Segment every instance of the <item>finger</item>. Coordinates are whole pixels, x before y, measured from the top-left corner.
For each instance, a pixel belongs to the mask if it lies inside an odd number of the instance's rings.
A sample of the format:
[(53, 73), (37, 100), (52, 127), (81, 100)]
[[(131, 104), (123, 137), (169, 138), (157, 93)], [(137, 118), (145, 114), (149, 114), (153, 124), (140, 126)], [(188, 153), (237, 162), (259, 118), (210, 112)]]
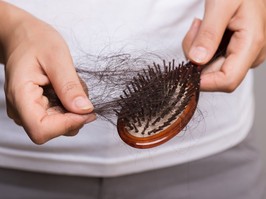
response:
[(21, 91), (24, 94), (20, 96), (19, 101), (16, 101), (16, 106), (18, 110), (19, 115), (21, 119), (22, 125), (29, 136), (34, 143), (38, 144), (42, 144), (53, 138), (75, 131), (81, 128), (84, 124), (94, 120), (96, 115), (92, 114), (86, 114), (82, 115), (71, 113), (62, 113), (62, 111), (56, 107), (51, 108), (47, 108), (47, 104), (44, 104), (43, 98), (46, 98), (42, 94), (42, 88), (32, 82), (28, 82), (28, 83), (24, 85)]
[(12, 119), (17, 125), (21, 126), (22, 124), (17, 112), (10, 104), (8, 100), (6, 100), (6, 110), (8, 117)]
[(55, 49), (51, 52), (41, 55), (40, 64), (45, 68), (45, 72), (48, 76), (57, 95), (64, 106), (70, 112), (82, 114), (89, 113), (93, 110), (93, 106), (89, 100), (82, 86), (78, 76), (75, 70), (71, 56), (67, 46), (61, 38), (57, 38), (54, 45)]
[(238, 1), (227, 1), (229, 0), (222, 1), (210, 0), (206, 0), (204, 17), (198, 32), (194, 39), (194, 40), (189, 50), (188, 58), (194, 62), (200, 64), (206, 64), (213, 56), (218, 47), (224, 32), (231, 18), (234, 14), (237, 9), (238, 5)]
[[(72, 131), (65, 134), (64, 135), (64, 136), (71, 137), (76, 136), (78, 134), (79, 130), (80, 129), (74, 129), (76, 130), (72, 130)], [(81, 128), (82, 128), (82, 127), (81, 126)]]
[[(265, 47), (261, 50), (261, 51), (254, 63), (253, 62), (252, 68), (254, 68), (258, 66), (264, 62), (266, 58), (266, 47)], [(265, 43), (264, 45), (265, 46)]]
[[(39, 120), (34, 124), (32, 123), (27, 126), (30, 127), (26, 129), (27, 132), (32, 141), (37, 144), (42, 144), (52, 139), (62, 135), (69, 135), (73, 136), (77, 133), (79, 129), (83, 127), (84, 122), (87, 122), (88, 120), (93, 121), (95, 117), (94, 114), (84, 115), (79, 115), (71, 113), (67, 113), (63, 114), (59, 113), (60, 114), (50, 115), (52, 116), (45, 115)], [(35, 130), (40, 129), (37, 131)]]
[(184, 38), (182, 44), (183, 50), (185, 54), (186, 58), (187, 57), (189, 50), (190, 49), (195, 38), (198, 32), (199, 28), (201, 24), (201, 20), (197, 18), (195, 18), (192, 23), (190, 28)]
[(218, 70), (211, 71), (211, 70), (204, 72), (201, 77), (201, 90), (206, 91), (215, 91), (232, 92), (237, 88), (244, 78), (250, 67), (254, 61), (255, 57), (257, 57), (256, 53), (258, 53), (257, 48), (254, 44), (254, 35), (244, 31), (240, 32), (235, 32), (231, 39), (231, 41), (228, 47), (228, 51), (227, 56), (223, 63), (221, 63), (221, 68), (217, 68)]
[[(21, 103), (21, 97), (24, 95), (23, 86), (24, 88), (23, 83), (18, 83), (18, 89), (11, 89), (7, 86), (7, 82), (6, 85), (6, 89), (5, 87), (6, 97), (6, 111), (9, 118), (13, 119), (16, 124), (22, 126), (22, 123), (19, 111), (19, 107), (16, 107), (18, 106), (16, 105)], [(36, 78), (35, 83), (36, 81), (36, 85), (43, 84), (47, 83), (45, 76), (37, 74), (36, 72), (33, 76)], [(40, 105), (46, 109), (49, 107), (49, 102), (47, 98), (43, 96), (44, 97), (40, 96), (40, 100), (39, 101)], [(25, 75), (24, 70), (21, 74), (22, 76)], [(16, 90), (18, 90), (19, 93), (17, 95), (15, 91)], [(23, 106), (19, 106), (23, 109), (24, 111)], [(26, 101), (30, 101), (30, 97), (29, 99)], [(41, 94), (41, 89), (40, 92)]]

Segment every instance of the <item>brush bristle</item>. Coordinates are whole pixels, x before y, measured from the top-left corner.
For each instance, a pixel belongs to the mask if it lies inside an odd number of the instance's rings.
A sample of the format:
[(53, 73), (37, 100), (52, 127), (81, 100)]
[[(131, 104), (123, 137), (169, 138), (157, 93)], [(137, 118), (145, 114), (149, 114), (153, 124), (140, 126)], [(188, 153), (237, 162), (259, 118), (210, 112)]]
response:
[(166, 65), (165, 60), (163, 66), (154, 63), (152, 67), (150, 66), (140, 74), (140, 73), (131, 81), (123, 92), (124, 93), (120, 98), (119, 104), (122, 110), (117, 111), (118, 120), (124, 124), (126, 129), (132, 136), (139, 137), (148, 137), (159, 133), (173, 123), (181, 115), (193, 96), (198, 95), (200, 77), (200, 73), (195, 65), (191, 64), (190, 62), (186, 63), (182, 63), (176, 66), (174, 60)]

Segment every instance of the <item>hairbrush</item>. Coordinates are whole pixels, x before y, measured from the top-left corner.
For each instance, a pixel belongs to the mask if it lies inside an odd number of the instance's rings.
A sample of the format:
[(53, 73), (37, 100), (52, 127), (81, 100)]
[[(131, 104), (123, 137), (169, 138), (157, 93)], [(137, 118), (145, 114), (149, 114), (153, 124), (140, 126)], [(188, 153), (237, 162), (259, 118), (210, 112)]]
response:
[(143, 73), (139, 74), (134, 78), (123, 92), (123, 95), (120, 96), (121, 100), (119, 101), (120, 109), (117, 113), (117, 128), (121, 139), (131, 146), (138, 148), (150, 148), (161, 144), (173, 137), (184, 128), (191, 118), (196, 108), (199, 95), (200, 73), (198, 67), (191, 63), (182, 63), (175, 67), (175, 60), (167, 64), (163, 61), (163, 67), (158, 64), (154, 64), (151, 68), (150, 65), (147, 70), (143, 70)]
[[(167, 64), (164, 62), (162, 67), (158, 64), (153, 63), (153, 67), (149, 66), (143, 73), (139, 74), (128, 84), (126, 89), (123, 92), (124, 94), (120, 96), (121, 100), (119, 104), (121, 108), (117, 114), (118, 118), (117, 125), (118, 132), (122, 140), (132, 147), (139, 148), (149, 148), (157, 146), (167, 141), (176, 135), (186, 126), (193, 116), (197, 106), (200, 90), (200, 76), (204, 66), (200, 66), (191, 62), (178, 64), (176, 67), (174, 60)], [(233, 32), (229, 30), (226, 30), (219, 46), (214, 56), (206, 65), (209, 65), (219, 57), (224, 56), (231, 37)]]
[[(162, 64), (153, 63), (153, 65), (139, 71), (132, 76), (130, 81), (122, 77), (122, 81), (123, 88), (118, 96), (112, 99), (111, 101), (94, 104), (91, 98), (95, 108), (94, 112), (102, 116), (109, 115), (110, 110), (117, 116), (117, 120), (116, 124), (119, 135), (124, 142), (133, 147), (142, 149), (154, 147), (164, 143), (176, 135), (188, 124), (195, 112), (199, 98), (200, 88), (200, 76), (204, 66), (200, 66), (189, 61), (178, 64), (173, 60), (170, 62), (163, 61)], [(219, 46), (214, 56), (206, 65), (211, 63), (221, 56), (225, 55), (228, 43), (233, 32), (226, 30)], [(63, 108), (62, 110), (66, 111), (63, 107), (60, 101), (56, 95), (51, 85), (43, 86), (45, 96), (49, 99), (50, 106), (59, 106)], [(108, 77), (115, 74), (108, 72), (102, 76)], [(81, 78), (84, 89), (87, 91), (87, 86)], [(90, 71), (77, 71), (82, 73)], [(98, 75), (94, 70), (93, 75)]]

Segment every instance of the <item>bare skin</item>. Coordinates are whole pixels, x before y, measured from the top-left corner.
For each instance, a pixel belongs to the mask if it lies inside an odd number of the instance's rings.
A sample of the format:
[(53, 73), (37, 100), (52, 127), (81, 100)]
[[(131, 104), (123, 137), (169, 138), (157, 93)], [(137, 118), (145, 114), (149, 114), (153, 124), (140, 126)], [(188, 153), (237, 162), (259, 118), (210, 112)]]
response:
[[(55, 29), (26, 12), (0, 0), (0, 14), (6, 20), (0, 20), (0, 61), (5, 64), (6, 79), (5, 86), (7, 109), (8, 115), (18, 124), (22, 126), (35, 144), (42, 144), (60, 135), (76, 135), (83, 125), (94, 120), (93, 106), (83, 90), (74, 68), (73, 62), (67, 44)], [(221, 61), (206, 68), (201, 78), (201, 89), (205, 91), (214, 91), (231, 92), (235, 90), (241, 82), (250, 68), (258, 65), (265, 59), (266, 33), (265, 27), (266, 23), (265, 0), (206, 0), (205, 13), (203, 20), (195, 19), (183, 42), (183, 48), (186, 55), (189, 59), (199, 64), (204, 64), (208, 62), (216, 51), (225, 29), (228, 28), (235, 32), (228, 47), (226, 58)], [(41, 86), (51, 83), (64, 106), (70, 112), (64, 113), (57, 109), (49, 108), (47, 98), (42, 95), (43, 91)]]
[(214, 54), (220, 42), (225, 29), (228, 28), (234, 32), (227, 50), (226, 58), (220, 62), (206, 68), (201, 77), (201, 90), (206, 91), (214, 91), (231, 92), (236, 89), (244, 78), (250, 68), (257, 66), (264, 61), (266, 54), (266, 9), (266, 0), (258, 0), (254, 1), (250, 0), (205, 0), (205, 12), (203, 20), (195, 19), (183, 42), (183, 48), (186, 55), (189, 59), (199, 64), (204, 64), (208, 62)]
[[(85, 124), (94, 120), (93, 107), (86, 94), (83, 90), (74, 68), (73, 62), (67, 45), (57, 31), (47, 24), (41, 21), (24, 11), (0, 1), (1, 16), (5, 16), (6, 20), (1, 20), (1, 26), (0, 37), (3, 50), (6, 76), (5, 89), (8, 116), (13, 119), (16, 123), (23, 126), (28, 135), (35, 144), (42, 144), (61, 135), (76, 135), (81, 127)], [(64, 105), (69, 112), (65, 113), (57, 109), (49, 107), (47, 98), (42, 95), (43, 91), (41, 86), (51, 83), (55, 89), (57, 94)]]

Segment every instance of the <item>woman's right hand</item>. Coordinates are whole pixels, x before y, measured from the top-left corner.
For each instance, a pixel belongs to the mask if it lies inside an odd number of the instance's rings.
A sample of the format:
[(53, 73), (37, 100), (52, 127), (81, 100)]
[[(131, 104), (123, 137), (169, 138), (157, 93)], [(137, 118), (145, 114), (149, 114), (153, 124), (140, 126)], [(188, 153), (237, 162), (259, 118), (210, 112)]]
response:
[[(28, 135), (35, 144), (42, 144), (56, 137), (63, 135), (71, 136), (76, 135), (81, 127), (86, 123), (93, 121), (96, 117), (93, 112), (93, 107), (82, 87), (74, 67), (72, 59), (67, 45), (59, 33), (49, 25), (18, 8), (0, 0), (0, 7), (1, 17), (6, 19), (0, 21), (0, 41), (3, 51), (3, 61), (5, 65), (5, 89), (7, 109), (7, 115), (24, 128)], [(54, 107), (49, 107), (48, 99), (43, 94), (42, 86), (52, 84), (57, 95), (66, 109), (66, 113)]]
[(258, 0), (254, 1), (250, 0), (205, 0), (205, 12), (202, 20), (196, 19), (187, 33), (183, 41), (183, 48), (188, 59), (200, 65), (206, 64), (214, 54), (218, 47), (226, 28), (227, 28), (233, 32), (230, 42), (227, 48), (226, 54), (224, 59), (220, 59), (218, 63), (210, 65), (203, 70), (201, 77), (201, 90), (206, 91), (233, 92), (240, 84), (250, 69), (257, 66), (263, 62), (266, 58), (266, 0)]

